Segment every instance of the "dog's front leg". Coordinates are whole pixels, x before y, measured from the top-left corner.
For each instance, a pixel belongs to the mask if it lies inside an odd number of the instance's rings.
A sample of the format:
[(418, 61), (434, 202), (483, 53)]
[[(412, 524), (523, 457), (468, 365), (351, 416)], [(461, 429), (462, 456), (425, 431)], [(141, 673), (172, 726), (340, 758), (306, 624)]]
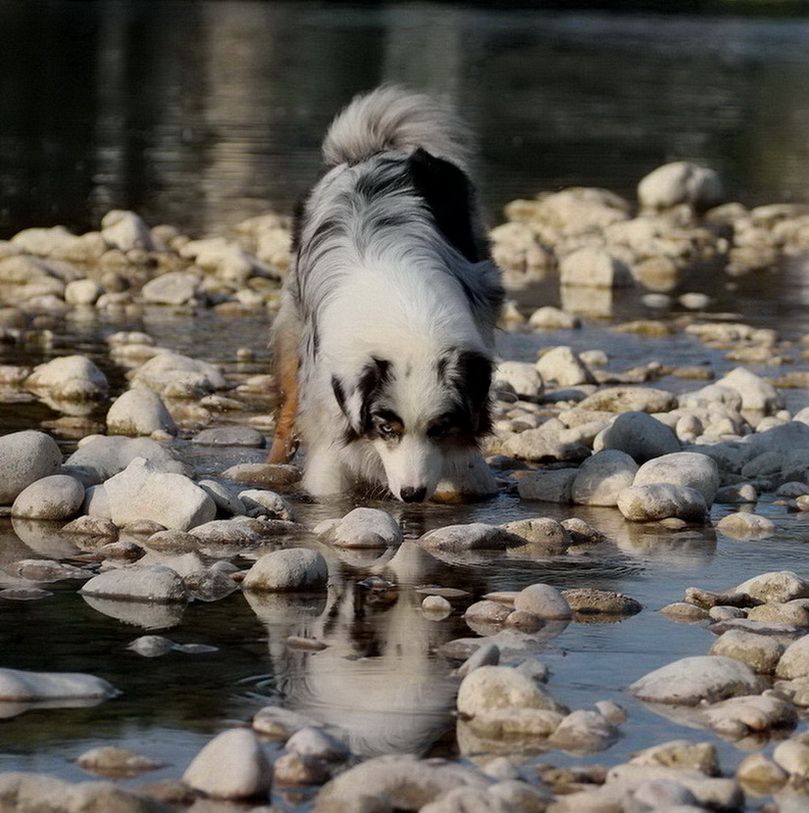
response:
[(348, 484), (343, 464), (338, 451), (332, 446), (317, 446), (306, 449), (305, 472), (303, 478), (303, 487), (312, 496), (318, 498), (324, 498), (341, 494), (346, 491)]

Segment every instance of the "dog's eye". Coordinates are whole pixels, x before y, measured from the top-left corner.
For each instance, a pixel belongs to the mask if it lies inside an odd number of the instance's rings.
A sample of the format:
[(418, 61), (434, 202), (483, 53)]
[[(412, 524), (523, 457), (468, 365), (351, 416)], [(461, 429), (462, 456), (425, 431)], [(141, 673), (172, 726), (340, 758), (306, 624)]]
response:
[(389, 423), (382, 423), (378, 425), (378, 431), (382, 436), (387, 438), (394, 437), (397, 433), (393, 426)]

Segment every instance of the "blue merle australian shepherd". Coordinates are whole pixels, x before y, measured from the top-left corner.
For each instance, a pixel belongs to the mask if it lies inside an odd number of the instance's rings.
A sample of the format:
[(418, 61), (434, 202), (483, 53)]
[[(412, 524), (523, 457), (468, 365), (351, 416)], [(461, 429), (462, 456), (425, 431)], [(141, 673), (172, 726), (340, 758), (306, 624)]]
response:
[(490, 258), (475, 192), (467, 174), (467, 138), (453, 118), (430, 98), (385, 86), (354, 100), (334, 119), (322, 147), (327, 169), (297, 213), (293, 239), (293, 260), (283, 291), (281, 308), (273, 328), (274, 364), (281, 398), (270, 462), (288, 461), (301, 441), (305, 452), (304, 488), (315, 497), (327, 497), (358, 488), (382, 488), (404, 502), (421, 502), (439, 493), (491, 494), (494, 482), (477, 445), (491, 427), (489, 391), (492, 375), (494, 330), (503, 296), (498, 270)]

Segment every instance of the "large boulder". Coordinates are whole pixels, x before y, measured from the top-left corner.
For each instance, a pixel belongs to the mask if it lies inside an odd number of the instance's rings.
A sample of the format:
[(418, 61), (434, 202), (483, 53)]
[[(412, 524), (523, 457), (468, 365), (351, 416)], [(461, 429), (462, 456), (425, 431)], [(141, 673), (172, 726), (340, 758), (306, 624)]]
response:
[(713, 503), (720, 481), (718, 466), (712, 458), (696, 452), (679, 452), (667, 454), (644, 463), (636, 473), (633, 486), (643, 486), (658, 483), (665, 483), (692, 488), (701, 493), (707, 507)]
[(720, 204), (724, 202), (724, 193), (720, 178), (714, 170), (700, 166), (690, 162), (682, 161), (662, 165), (644, 177), (639, 183), (637, 193), (642, 208), (656, 210), (669, 209), (682, 204), (686, 204), (698, 210), (704, 210)]

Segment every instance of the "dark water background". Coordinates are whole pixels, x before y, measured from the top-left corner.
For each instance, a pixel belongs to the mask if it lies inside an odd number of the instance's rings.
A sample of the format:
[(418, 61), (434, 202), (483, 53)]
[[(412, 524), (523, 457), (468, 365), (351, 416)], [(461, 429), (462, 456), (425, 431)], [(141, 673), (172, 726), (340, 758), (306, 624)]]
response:
[(199, 234), (268, 208), (288, 209), (319, 171), (319, 143), (330, 118), (355, 93), (383, 82), (401, 82), (445, 96), (459, 108), (480, 137), (482, 186), (494, 214), (508, 199), (568, 185), (602, 185), (631, 196), (639, 177), (667, 159), (695, 159), (720, 169), (733, 195), (747, 202), (809, 199), (809, 16), (782, 18), (549, 10), (438, 3), (382, 3), (358, 6), (307, 2), (238, 2), (1, 0), (0, 17), (0, 238), (28, 226), (62, 223), (79, 230), (96, 227), (102, 214), (113, 206), (137, 209), (151, 222), (170, 222)]

